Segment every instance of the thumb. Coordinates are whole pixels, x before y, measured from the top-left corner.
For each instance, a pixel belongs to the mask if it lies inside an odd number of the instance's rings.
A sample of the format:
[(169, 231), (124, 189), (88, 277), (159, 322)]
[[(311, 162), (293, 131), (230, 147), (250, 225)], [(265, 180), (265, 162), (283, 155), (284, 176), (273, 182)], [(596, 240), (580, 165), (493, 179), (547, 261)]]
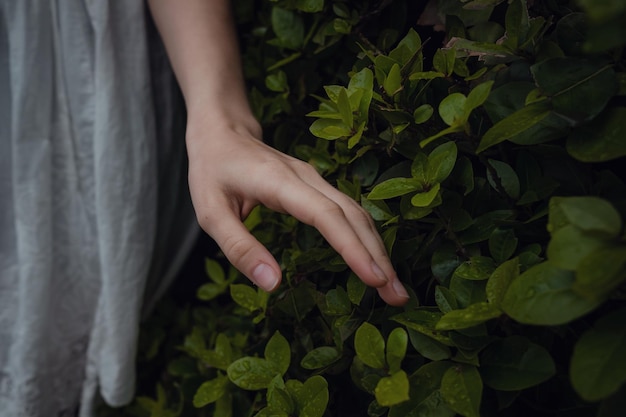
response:
[(279, 286), (281, 279), (281, 271), (279, 265), (267, 249), (257, 240), (250, 233), (243, 224), (239, 217), (228, 209), (219, 211), (213, 210), (212, 221), (201, 222), (202, 227), (215, 241), (233, 266), (250, 279), (255, 284), (266, 291), (271, 292)]

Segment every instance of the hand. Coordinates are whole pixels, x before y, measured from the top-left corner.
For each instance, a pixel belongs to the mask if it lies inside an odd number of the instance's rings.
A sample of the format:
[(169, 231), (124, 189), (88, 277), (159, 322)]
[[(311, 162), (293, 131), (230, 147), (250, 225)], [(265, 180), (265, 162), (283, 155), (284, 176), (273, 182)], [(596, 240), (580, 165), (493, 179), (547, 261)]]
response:
[(365, 284), (376, 287), (383, 300), (392, 305), (403, 305), (408, 299), (408, 295), (398, 278), (388, 258), (382, 241), (368, 213), (353, 200), (327, 183), (311, 165), (275, 150), (262, 142), (260, 128), (252, 122), (246, 127), (224, 124), (220, 126), (202, 127), (189, 125), (187, 136), (189, 160), (189, 183), (192, 199), (200, 225), (215, 240), (231, 263), (259, 287), (271, 291), (278, 287), (281, 279), (280, 267), (269, 251), (250, 234), (242, 222), (256, 205), (261, 204), (276, 211), (290, 214), (301, 221), (317, 228)]

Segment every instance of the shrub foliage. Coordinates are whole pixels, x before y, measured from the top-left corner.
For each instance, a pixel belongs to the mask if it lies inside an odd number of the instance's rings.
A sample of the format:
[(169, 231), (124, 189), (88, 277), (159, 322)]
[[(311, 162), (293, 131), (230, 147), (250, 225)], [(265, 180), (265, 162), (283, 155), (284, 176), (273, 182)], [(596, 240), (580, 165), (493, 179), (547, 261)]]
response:
[(253, 109), (263, 123), (267, 142), (310, 163), (327, 179), (369, 211), (377, 223), (398, 274), (412, 295), (405, 308), (386, 307), (372, 289), (366, 288), (313, 228), (260, 207), (246, 221), (248, 227), (282, 261), (284, 284), (271, 296), (253, 287), (218, 256), (205, 262), (208, 281), (199, 288), (194, 306), (158, 315), (143, 330), (143, 358), (166, 364), (152, 393), (140, 396), (124, 413), (149, 416), (390, 416), (616, 416), (623, 412), (626, 392), (626, 233), (626, 187), (620, 167), (626, 155), (626, 2), (593, 0), (441, 0), (428, 3), (408, 0), (251, 0), (234, 2), (241, 27), (244, 63)]

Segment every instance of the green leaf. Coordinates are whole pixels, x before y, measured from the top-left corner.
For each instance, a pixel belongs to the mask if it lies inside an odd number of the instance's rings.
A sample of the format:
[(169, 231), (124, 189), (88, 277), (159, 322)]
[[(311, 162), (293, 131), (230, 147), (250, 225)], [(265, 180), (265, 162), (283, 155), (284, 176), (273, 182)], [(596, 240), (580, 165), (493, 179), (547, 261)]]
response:
[(385, 79), (384, 84), (383, 82), (383, 87), (386, 93), (390, 96), (394, 96), (401, 88), (402, 77), (400, 71), (400, 67), (396, 62), (391, 68)]
[(458, 308), (457, 301), (453, 294), (448, 288), (438, 285), (435, 289), (435, 302), (443, 314), (447, 313)]
[(298, 417), (322, 417), (325, 413), (329, 398), (328, 385), (326, 381), (322, 376), (316, 375), (306, 380), (299, 391), (296, 398), (299, 410)]
[(481, 417), (479, 412), (483, 387), (482, 381), (479, 373), (476, 367), (467, 365), (458, 365), (447, 370), (442, 378), (441, 387), (441, 394), (451, 409), (466, 417)]
[(296, 0), (296, 4), (298, 9), (309, 13), (314, 13), (322, 11), (324, 6), (324, 0)]
[(550, 107), (544, 102), (539, 102), (527, 106), (515, 112), (498, 122), (486, 132), (480, 142), (476, 152), (479, 153), (490, 147), (509, 139), (525, 131), (545, 119), (550, 113)]
[(332, 289), (327, 292), (325, 298), (327, 308), (326, 313), (330, 315), (346, 315), (351, 313), (352, 309), (351, 303), (347, 293), (342, 287), (338, 286), (336, 289)]
[(515, 236), (515, 232), (511, 229), (504, 229), (496, 228), (489, 238), (488, 244), (490, 253), (496, 262), (504, 262), (512, 256), (516, 249), (518, 244), (518, 240)]
[(367, 120), (371, 101), (373, 96), (373, 72), (368, 68), (363, 68), (362, 70), (351, 76), (348, 86), (348, 91), (351, 95), (355, 91), (359, 90), (363, 92), (358, 106), (359, 120), (363, 121)]
[(608, 242), (586, 234), (572, 224), (561, 228), (553, 234), (546, 251), (547, 256), (551, 263), (560, 268), (573, 271), (576, 270), (580, 261), (593, 252), (608, 246)]
[(559, 57), (545, 60), (532, 66), (531, 71), (537, 85), (546, 96), (550, 97), (554, 111), (575, 121), (588, 121), (597, 116), (604, 108), (608, 102), (617, 92), (617, 82), (614, 71), (610, 65), (606, 65), (602, 60), (592, 60), (568, 57)]
[(352, 127), (354, 123), (354, 120), (349, 98), (348, 97), (348, 93), (346, 89), (342, 88), (339, 92), (337, 100), (337, 105), (339, 112), (341, 116), (341, 119), (346, 126)]
[(404, 325), (409, 329), (414, 330), (448, 346), (454, 346), (454, 345), (449, 336), (435, 330), (436, 323), (439, 321), (442, 316), (440, 312), (435, 312), (421, 309), (410, 311), (397, 315), (391, 317), (392, 320)]
[(591, 233), (596, 233), (610, 237), (617, 237), (621, 231), (622, 225), (622, 221), (620, 216), (616, 209), (606, 200), (596, 197), (587, 196), (582, 197), (552, 198), (550, 212), (558, 208), (564, 215), (567, 221), (583, 231)]
[(424, 357), (433, 361), (442, 361), (451, 357), (451, 352), (449, 347), (423, 334), (412, 329), (408, 329), (409, 337), (412, 345), (418, 353)]
[(218, 400), (220, 398), (227, 392), (227, 388), (229, 381), (227, 377), (223, 375), (219, 375), (218, 377), (212, 380), (204, 382), (198, 389), (195, 394), (193, 400), (193, 405), (197, 408), (203, 407)]
[(486, 293), (488, 302), (499, 308), (511, 282), (519, 276), (519, 258), (514, 258), (505, 262), (496, 268), (496, 269), (490, 276), (486, 286)]
[(289, 367), (291, 359), (291, 350), (288, 341), (281, 335), (279, 331), (276, 331), (266, 345), (264, 353), (266, 360), (270, 362), (278, 371), (282, 376), (286, 373)]
[(280, 45), (290, 49), (298, 49), (302, 46), (304, 38), (304, 26), (301, 18), (295, 12), (275, 6), (272, 9), (271, 18), (272, 28), (277, 37), (280, 42)]
[(265, 84), (268, 89), (275, 92), (283, 92), (288, 90), (288, 86), (287, 77), (284, 71), (280, 70), (281, 71), (268, 75), (265, 79)]
[(326, 119), (319, 119), (314, 121), (309, 128), (310, 132), (317, 137), (324, 139), (331, 140), (339, 139), (339, 138), (351, 136), (352, 132), (351, 127), (342, 122), (342, 121), (324, 118)]
[(403, 370), (399, 370), (390, 376), (381, 378), (374, 391), (377, 402), (382, 406), (389, 407), (400, 403), (409, 400), (409, 381), (407, 375)]
[(368, 195), (367, 198), (371, 200), (376, 200), (387, 199), (400, 196), (402, 195), (421, 190), (422, 186), (420, 182), (413, 178), (404, 178), (398, 177), (389, 179), (381, 183), (376, 185)]
[(426, 175), (429, 184), (434, 184), (443, 182), (451, 173), (455, 165), (457, 157), (457, 145), (453, 142), (446, 142), (434, 149), (428, 156), (428, 167)]
[(481, 256), (473, 257), (459, 265), (453, 274), (459, 277), (468, 280), (487, 280), (489, 277), (495, 269), (495, 264), (492, 258)]
[(208, 276), (214, 283), (219, 284), (225, 284), (225, 274), (223, 269), (221, 265), (217, 261), (206, 258), (205, 261), (205, 270)]
[(465, 118), (467, 119), (472, 111), (483, 104), (488, 98), (492, 88), (494, 81), (488, 81), (478, 85), (471, 90), (466, 99), (465, 104)]
[(408, 342), (408, 336), (405, 330), (398, 327), (391, 332), (388, 337), (386, 347), (386, 360), (390, 373), (393, 373), (401, 369), (401, 363), (405, 356)]
[(497, 390), (508, 391), (522, 390), (540, 384), (555, 375), (556, 371), (554, 362), (548, 351), (544, 348), (531, 342), (522, 336), (512, 336), (492, 343), (482, 352), (480, 372), (485, 384)]
[(511, 283), (502, 301), (501, 308), (512, 318), (521, 323), (543, 325), (557, 325), (564, 324), (584, 315), (597, 307), (600, 303), (583, 298), (571, 289), (574, 281), (574, 273), (559, 268), (547, 261), (530, 268)]
[(452, 93), (444, 98), (439, 105), (438, 111), (443, 121), (449, 126), (456, 126), (463, 125), (466, 120), (465, 114), (466, 96), (460, 93)]
[(595, 251), (586, 256), (578, 263), (576, 271), (576, 279), (572, 289), (584, 297), (596, 300), (602, 300), (608, 296), (626, 280), (626, 247), (622, 245), (613, 247), (603, 248)]
[(588, 401), (596, 401), (606, 398), (619, 389), (626, 381), (626, 334), (626, 308), (622, 308), (599, 319), (595, 324), (593, 328), (584, 333), (575, 346), (571, 362), (570, 374), (572, 385), (582, 398)]
[(424, 192), (420, 192), (414, 195), (411, 199), (411, 204), (416, 207), (429, 207), (433, 202), (439, 193), (440, 189), (440, 184), (436, 182), (429, 190)]
[(366, 322), (365, 322), (356, 330), (354, 343), (357, 356), (367, 365), (376, 369), (383, 369), (385, 366), (385, 342), (381, 334), (377, 328)]
[(359, 305), (366, 291), (367, 287), (362, 280), (358, 278), (355, 274), (350, 274), (347, 283), (347, 291), (348, 297), (353, 304)]
[(228, 379), (240, 388), (247, 390), (259, 390), (267, 388), (270, 383), (275, 376), (280, 374), (280, 371), (275, 368), (274, 364), (264, 359), (253, 357), (243, 357), (233, 362), (227, 369)]
[[(489, 169), (487, 172), (487, 177), (490, 184), (496, 191), (500, 191), (502, 187), (507, 195), (514, 200), (517, 200), (520, 196), (520, 181), (514, 169), (509, 165), (503, 162), (491, 159), (489, 159), (488, 162), (494, 170), (497, 178), (497, 180)], [(500, 184), (501, 188), (497, 185)]]
[(587, 162), (603, 162), (626, 156), (626, 142), (624, 139), (626, 136), (626, 108), (622, 107), (611, 108), (589, 123), (574, 129), (568, 138), (566, 145), (567, 150), (569, 154), (580, 161)]
[(273, 413), (285, 413), (285, 415), (291, 415), (295, 410), (295, 403), (287, 391), (281, 375), (277, 375), (271, 381), (267, 389), (267, 399), (268, 409)]
[(449, 288), (456, 298), (460, 308), (467, 308), (469, 305), (484, 301), (486, 301), (486, 295), (485, 290), (486, 284), (486, 280), (469, 280), (454, 274), (451, 279)]
[(232, 298), (237, 304), (246, 309), (250, 311), (254, 311), (259, 309), (257, 298), (257, 292), (251, 287), (247, 285), (243, 284), (230, 284), (230, 294)]
[(434, 111), (433, 107), (429, 104), (423, 104), (416, 109), (413, 114), (414, 120), (416, 124), (420, 124), (424, 123), (430, 119)]
[(443, 73), (448, 76), (452, 74), (454, 69), (454, 64), (456, 57), (456, 49), (438, 49), (435, 53), (433, 60), (433, 66), (436, 71)]
[(341, 358), (341, 354), (337, 348), (328, 346), (323, 346), (314, 349), (307, 353), (302, 359), (300, 364), (303, 368), (311, 370), (323, 368), (329, 366)]
[(446, 135), (453, 133), (460, 132), (464, 130), (464, 128), (461, 124), (457, 126), (451, 126), (441, 131), (434, 135), (420, 141), (419, 145), (423, 148), (437, 139)]
[(492, 304), (485, 302), (479, 302), (481, 303), (470, 304), (467, 308), (459, 310), (453, 310), (445, 314), (436, 325), (436, 330), (450, 330), (463, 329), (477, 325), (494, 318), (496, 318), (502, 315), (501, 310)]
[(226, 291), (226, 286), (212, 283), (206, 283), (199, 287), (197, 291), (197, 297), (201, 300), (208, 301), (213, 299), (221, 294)]

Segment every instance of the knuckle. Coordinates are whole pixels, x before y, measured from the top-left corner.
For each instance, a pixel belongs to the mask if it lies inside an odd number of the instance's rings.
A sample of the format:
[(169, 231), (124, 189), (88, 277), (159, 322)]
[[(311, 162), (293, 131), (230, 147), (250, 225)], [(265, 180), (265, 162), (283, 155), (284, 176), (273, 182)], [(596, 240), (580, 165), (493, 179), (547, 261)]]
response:
[(230, 236), (226, 238), (221, 246), (228, 259), (235, 264), (244, 259), (252, 252), (254, 245), (250, 245), (249, 241), (247, 239), (240, 237)]

